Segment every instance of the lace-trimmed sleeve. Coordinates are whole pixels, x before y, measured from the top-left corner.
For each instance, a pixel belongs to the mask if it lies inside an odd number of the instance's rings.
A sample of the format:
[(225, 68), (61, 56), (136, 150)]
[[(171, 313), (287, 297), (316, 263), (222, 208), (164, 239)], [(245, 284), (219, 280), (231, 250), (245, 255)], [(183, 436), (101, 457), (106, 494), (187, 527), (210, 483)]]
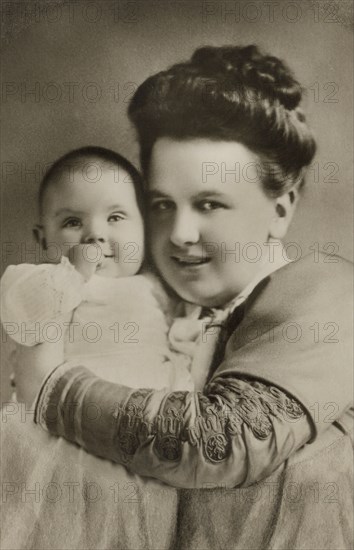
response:
[[(310, 439), (310, 424), (301, 405), (294, 399), (276, 387), (252, 379), (217, 376), (202, 392), (171, 392), (145, 389), (135, 390), (100, 380), (83, 367), (68, 369), (62, 366), (54, 372), (39, 396), (36, 409), (36, 422), (53, 434), (64, 437), (85, 447), (89, 452), (125, 465), (132, 471), (144, 476), (154, 477), (176, 487), (201, 488), (213, 481), (228, 487), (246, 486), (270, 474), (293, 452)], [(100, 412), (94, 420), (84, 412), (93, 402)]]
[(67, 258), (62, 257), (60, 264), (21, 264), (8, 267), (1, 280), (1, 320), (6, 331), (16, 342), (23, 345), (32, 346), (42, 341), (43, 328), (48, 321), (55, 319), (75, 309), (83, 299), (84, 279)]

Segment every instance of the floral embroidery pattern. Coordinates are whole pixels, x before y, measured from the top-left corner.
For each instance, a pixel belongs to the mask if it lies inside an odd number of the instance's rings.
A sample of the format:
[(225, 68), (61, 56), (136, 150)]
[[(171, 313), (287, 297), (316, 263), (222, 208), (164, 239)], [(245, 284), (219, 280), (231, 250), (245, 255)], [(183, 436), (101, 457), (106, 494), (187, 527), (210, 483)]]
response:
[(208, 459), (215, 462), (220, 461), (227, 457), (229, 453), (230, 442), (226, 438), (224, 434), (217, 434), (209, 437), (207, 441), (205, 449), (205, 453)]
[(171, 435), (167, 435), (159, 439), (158, 440), (155, 446), (155, 450), (161, 458), (168, 460), (173, 461), (180, 459), (181, 455), (181, 444), (180, 440), (176, 437)]
[[(303, 416), (304, 412), (299, 403), (277, 388), (257, 381), (217, 377), (205, 388), (205, 393), (174, 392), (166, 396), (157, 415), (152, 414), (150, 420), (148, 415), (149, 403), (155, 393), (151, 390), (140, 390), (132, 393), (125, 407), (121, 407), (116, 411), (117, 425), (117, 443), (125, 458), (132, 458), (137, 449), (149, 439), (154, 438), (154, 451), (161, 458), (168, 461), (177, 461), (181, 459), (184, 442), (202, 448), (204, 455), (209, 462), (216, 463), (226, 459), (230, 455), (232, 437), (238, 436), (246, 429), (250, 430), (256, 439), (265, 440), (272, 434), (272, 418), (278, 418), (293, 421)], [(189, 419), (190, 412), (194, 410), (194, 416)]]

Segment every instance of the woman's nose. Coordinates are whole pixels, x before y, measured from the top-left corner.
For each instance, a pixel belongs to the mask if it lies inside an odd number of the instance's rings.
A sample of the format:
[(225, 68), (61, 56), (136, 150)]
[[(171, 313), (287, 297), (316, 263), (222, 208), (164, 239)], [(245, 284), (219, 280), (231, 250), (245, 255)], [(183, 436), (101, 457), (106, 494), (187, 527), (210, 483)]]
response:
[(199, 231), (198, 222), (195, 216), (191, 213), (177, 213), (174, 219), (173, 225), (171, 229), (170, 237), (170, 241), (176, 246), (181, 247), (190, 245), (195, 244), (199, 241), (200, 235)]

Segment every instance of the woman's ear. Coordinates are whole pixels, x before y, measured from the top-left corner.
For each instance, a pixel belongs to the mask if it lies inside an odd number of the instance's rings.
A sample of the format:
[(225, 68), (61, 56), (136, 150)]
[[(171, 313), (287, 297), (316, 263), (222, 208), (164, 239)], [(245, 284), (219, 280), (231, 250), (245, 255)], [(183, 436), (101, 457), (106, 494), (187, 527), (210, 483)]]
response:
[(296, 188), (292, 188), (292, 189), (283, 195), (277, 198), (274, 203), (274, 216), (271, 222), (270, 231), (270, 237), (278, 239), (282, 239), (286, 234), (293, 216), (297, 204), (298, 198), (298, 192)]
[(43, 250), (47, 250), (47, 245), (46, 240), (44, 234), (44, 229), (42, 225), (35, 225), (32, 230), (32, 233), (35, 240), (43, 249)]

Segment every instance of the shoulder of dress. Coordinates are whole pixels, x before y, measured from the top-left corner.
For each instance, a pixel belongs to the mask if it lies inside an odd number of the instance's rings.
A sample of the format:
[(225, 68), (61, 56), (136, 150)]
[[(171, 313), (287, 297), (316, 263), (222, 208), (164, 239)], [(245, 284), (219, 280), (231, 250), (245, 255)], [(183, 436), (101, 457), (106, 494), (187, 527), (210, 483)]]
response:
[[(319, 322), (336, 321), (343, 329), (349, 326), (352, 315), (351, 297), (352, 293), (352, 263), (342, 258), (334, 256), (335, 262), (326, 262), (327, 255), (320, 254), (318, 258), (308, 255), (285, 266), (272, 274), (258, 286), (245, 303), (240, 321), (233, 330), (232, 322), (229, 326), (229, 348), (231, 343), (237, 347), (247, 342), (251, 342), (253, 334), (261, 335), (273, 331), (275, 326), (291, 322), (304, 322), (309, 321), (310, 326), (315, 321)], [(246, 335), (248, 339), (239, 341), (242, 334)]]
[(273, 273), (270, 277), (269, 291), (273, 290), (278, 299), (284, 300), (284, 303), (294, 303), (295, 306), (297, 300), (314, 300), (314, 302), (320, 300), (324, 303), (334, 301), (337, 296), (340, 301), (347, 292), (351, 293), (353, 270), (353, 264), (349, 261), (339, 256), (331, 255), (319, 252), (315, 254), (309, 254), (296, 261), (290, 263), (284, 267)]
[(1, 293), (3, 294), (7, 292), (20, 284), (29, 277), (35, 276), (43, 270), (43, 264), (38, 265), (34, 264), (20, 263), (22, 264), (11, 265), (6, 268), (1, 278)]
[(39, 269), (42, 264), (36, 265), (38, 264), (34, 264), (20, 263), (22, 264), (11, 265), (7, 266), (2, 276), (2, 278), (6, 277), (7, 275), (12, 274), (16, 272), (20, 273), (24, 273)]
[(66, 272), (73, 273), (78, 273), (75, 268), (66, 257), (62, 257), (59, 263), (42, 263), (36, 264), (24, 263), (13, 265), (8, 266), (5, 270), (1, 278), (2, 281), (7, 279), (9, 277), (17, 277), (29, 276), (33, 274), (44, 273)]
[(351, 279), (353, 268), (352, 262), (340, 256), (330, 253), (318, 252), (314, 249), (314, 253), (307, 254), (289, 263), (285, 266), (272, 274), (272, 277), (280, 277), (293, 279), (297, 274), (301, 274), (301, 279), (310, 278), (315, 282), (318, 280), (328, 280), (338, 285), (338, 279), (333, 281), (333, 276), (343, 281)]

